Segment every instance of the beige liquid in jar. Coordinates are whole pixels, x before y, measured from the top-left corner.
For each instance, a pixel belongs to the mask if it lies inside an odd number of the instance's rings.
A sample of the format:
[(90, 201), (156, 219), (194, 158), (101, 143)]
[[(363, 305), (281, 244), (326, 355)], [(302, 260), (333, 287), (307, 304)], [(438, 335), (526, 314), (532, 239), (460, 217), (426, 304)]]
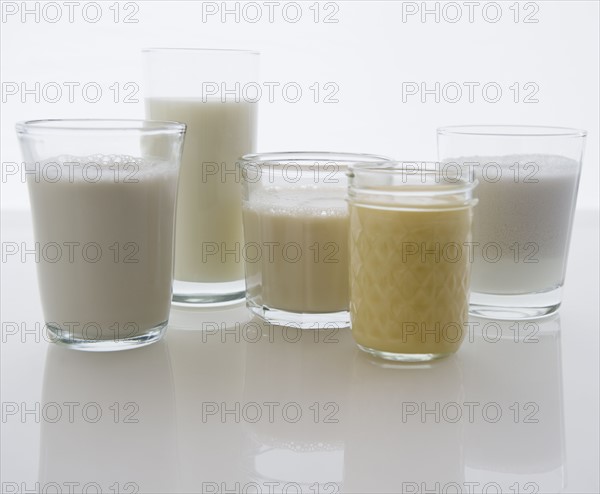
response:
[(330, 313), (348, 310), (348, 213), (344, 198), (345, 189), (305, 188), (264, 190), (261, 195), (253, 198), (251, 204), (245, 204), (243, 212), (246, 243), (244, 255), (247, 273), (247, 293), (251, 304), (296, 313)]
[(175, 280), (191, 282), (228, 282), (244, 279), (244, 265), (239, 255), (226, 254), (226, 252), (240, 252), (243, 242), (241, 208), (240, 174), (235, 162), (242, 156), (255, 151), (256, 133), (256, 104), (240, 102), (203, 101), (199, 98), (148, 98), (146, 102), (146, 113), (150, 119), (178, 121), (187, 124), (186, 136), (183, 151), (178, 194), (175, 252)]
[[(88, 157), (61, 157), (47, 161), (61, 167), (60, 180), (52, 181), (28, 176), (28, 185), (33, 217), (35, 238), (40, 257), (37, 267), (41, 298), (45, 320), (57, 329), (85, 339), (121, 339), (138, 336), (146, 330), (156, 327), (168, 321), (171, 301), (173, 258), (173, 235), (177, 186), (177, 167), (169, 163), (156, 163), (126, 156), (108, 156), (97, 155)], [(92, 164), (87, 169), (67, 163)]]
[(470, 263), (465, 249), (460, 249), (460, 256), (454, 244), (461, 246), (470, 240), (471, 208), (406, 210), (350, 204), (351, 239), (350, 244), (350, 311), (353, 337), (359, 345), (370, 349), (397, 354), (429, 354), (442, 355), (455, 352), (461, 344), (468, 311)]

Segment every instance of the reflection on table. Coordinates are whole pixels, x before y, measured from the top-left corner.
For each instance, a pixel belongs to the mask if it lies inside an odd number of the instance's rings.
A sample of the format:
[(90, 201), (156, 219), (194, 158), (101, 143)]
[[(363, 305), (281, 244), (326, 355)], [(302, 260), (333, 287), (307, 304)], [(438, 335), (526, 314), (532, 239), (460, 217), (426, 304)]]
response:
[(76, 351), (52, 345), (48, 348), (42, 395), (42, 410), (46, 410), (41, 426), (40, 484), (50, 492), (52, 483), (60, 486), (59, 492), (84, 492), (159, 493), (170, 492), (177, 483), (177, 447), (173, 382), (167, 344), (162, 341), (149, 346), (129, 351), (108, 353), (92, 353)]
[(559, 492), (564, 485), (565, 450), (559, 315), (545, 319), (530, 321), (492, 321), (481, 319), (472, 319), (472, 342), (467, 341), (461, 359), (467, 401), (475, 404), (474, 420), (467, 422), (465, 431), (466, 478), (481, 485), (494, 482), (500, 485), (503, 491), (536, 492)]
[[(314, 331), (272, 326), (252, 318), (243, 306), (213, 310), (176, 309), (165, 341), (145, 348), (108, 354), (81, 353), (50, 345), (48, 352), (42, 405), (78, 403), (73, 421), (42, 422), (40, 482), (97, 482), (107, 491), (116, 484), (126, 493), (125, 483), (134, 482), (141, 492), (255, 492), (420, 492), (460, 487), (463, 491), (480, 492), (494, 484), (506, 492), (557, 492), (563, 487), (565, 458), (559, 317), (532, 322), (472, 320), (467, 339), (456, 356), (426, 364), (399, 364), (383, 362), (358, 351), (348, 329)], [(103, 419), (94, 421), (96, 409), (101, 409)]]
[(346, 441), (344, 491), (360, 493), (369, 492), (422, 492), (422, 485), (425, 481), (429, 490), (436, 482), (443, 486), (451, 482), (462, 486), (464, 471), (463, 444), (463, 425), (461, 421), (451, 422), (444, 419), (441, 411), (446, 403), (459, 403), (463, 401), (463, 386), (460, 367), (455, 356), (425, 364), (402, 364), (383, 362), (357, 351), (354, 355), (351, 383), (349, 418), (346, 429)]
[(247, 344), (244, 395), (244, 403), (257, 403), (264, 411), (270, 403), (274, 414), (255, 421), (247, 420), (244, 424), (247, 445), (245, 463), (249, 479), (265, 488), (271, 483), (275, 488), (295, 490), (300, 489), (304, 492), (338, 492), (343, 478), (345, 440), (344, 424), (347, 420), (348, 409), (346, 396), (349, 382), (353, 346), (348, 337), (348, 329), (301, 330), (296, 328), (273, 326), (255, 321), (261, 328), (260, 338)]

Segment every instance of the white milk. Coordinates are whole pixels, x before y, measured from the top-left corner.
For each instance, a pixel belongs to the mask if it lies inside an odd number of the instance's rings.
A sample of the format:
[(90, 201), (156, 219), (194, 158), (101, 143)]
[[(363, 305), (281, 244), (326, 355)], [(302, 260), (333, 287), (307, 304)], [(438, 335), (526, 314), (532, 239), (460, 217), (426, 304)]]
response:
[[(549, 290), (561, 286), (565, 273), (572, 215), (575, 203), (579, 173), (579, 167), (576, 161), (560, 156), (538, 155), (514, 155), (498, 157), (462, 157), (453, 161), (482, 163), (475, 168), (479, 183), (474, 193), (480, 201), (474, 209), (473, 242), (480, 244), (473, 247), (474, 261), (472, 269), (471, 288), (474, 292), (494, 294), (512, 295)], [(500, 167), (490, 166), (484, 175), (482, 171), (485, 163), (496, 162)], [(498, 169), (501, 170), (500, 179), (495, 182)], [(496, 261), (498, 251), (502, 256)], [(517, 171), (516, 162), (521, 163)], [(537, 164), (527, 166), (526, 162)]]
[(250, 202), (244, 205), (244, 229), (246, 237), (246, 245), (243, 255), (246, 261), (246, 278), (248, 298), (257, 305), (297, 313), (328, 313), (348, 310), (349, 299), (348, 290), (349, 279), (348, 268), (348, 214), (345, 199), (345, 190), (318, 188), (279, 189), (265, 190), (263, 198), (256, 193)]
[[(68, 331), (70, 325), (74, 336), (86, 339), (111, 339), (137, 336), (166, 322), (169, 315), (172, 285), (174, 216), (177, 187), (177, 168), (170, 163), (153, 163), (126, 156), (96, 156), (84, 157), (64, 157), (48, 160), (61, 175), (46, 173), (46, 179), (36, 180), (34, 175), (27, 176), (37, 249), (40, 254), (37, 266), (42, 304), (46, 322)], [(73, 166), (68, 163), (95, 163), (88, 166)]]
[[(239, 255), (222, 255), (225, 251), (239, 253), (243, 242), (242, 228), (240, 175), (235, 163), (241, 156), (255, 151), (256, 131), (256, 105), (244, 102), (234, 103), (215, 101), (204, 102), (200, 99), (184, 98), (146, 98), (146, 113), (152, 120), (168, 120), (186, 123), (187, 127), (183, 153), (178, 195), (175, 258), (175, 279), (190, 282), (228, 282), (244, 279), (244, 267)], [(217, 249), (218, 253), (209, 255)]]

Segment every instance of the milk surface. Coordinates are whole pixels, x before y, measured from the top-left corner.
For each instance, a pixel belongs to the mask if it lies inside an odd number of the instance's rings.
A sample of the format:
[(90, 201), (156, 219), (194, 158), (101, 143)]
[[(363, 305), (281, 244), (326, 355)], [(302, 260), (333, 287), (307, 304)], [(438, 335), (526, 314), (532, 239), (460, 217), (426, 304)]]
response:
[[(579, 164), (575, 161), (561, 156), (541, 155), (513, 155), (498, 157), (462, 157), (453, 161), (482, 163), (475, 170), (479, 182), (474, 195), (480, 200), (474, 211), (473, 243), (474, 262), (472, 273), (472, 291), (493, 294), (519, 294), (549, 290), (561, 286), (564, 279), (572, 216), (574, 210), (579, 176)], [(501, 173), (497, 181), (491, 167), (487, 177), (482, 174), (483, 166), (491, 162), (498, 163)]]
[(235, 164), (241, 156), (255, 151), (257, 104), (213, 101), (204, 102), (199, 98), (148, 98), (146, 102), (146, 113), (150, 119), (178, 121), (187, 124), (180, 176), (178, 196), (175, 251), (175, 279), (190, 282), (228, 282), (243, 279), (244, 269), (242, 260), (234, 255), (203, 255), (208, 251), (213, 252), (216, 247), (220, 251), (239, 252), (243, 243), (241, 209), (240, 173)]
[(304, 187), (279, 189), (274, 187), (255, 195), (250, 203), (246, 203), (243, 210), (246, 245), (245, 249), (247, 292), (250, 301), (257, 305), (297, 313), (328, 313), (348, 310), (348, 215), (345, 200), (345, 188)]
[(88, 157), (63, 156), (46, 160), (62, 171), (49, 180), (36, 180), (33, 175), (27, 177), (33, 217), (35, 239), (40, 256), (37, 267), (41, 298), (45, 320), (56, 328), (71, 332), (73, 336), (88, 339), (108, 339), (134, 337), (167, 321), (169, 316), (172, 282), (173, 235), (177, 184), (177, 167), (170, 163), (156, 163), (132, 157), (95, 155)]

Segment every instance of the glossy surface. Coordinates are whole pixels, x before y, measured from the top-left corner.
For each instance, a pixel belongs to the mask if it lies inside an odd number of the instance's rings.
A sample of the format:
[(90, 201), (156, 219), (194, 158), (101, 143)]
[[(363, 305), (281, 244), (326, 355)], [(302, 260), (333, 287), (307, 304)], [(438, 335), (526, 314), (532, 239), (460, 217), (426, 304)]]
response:
[[(576, 217), (563, 302), (559, 317), (530, 325), (471, 320), (472, 330), (455, 356), (429, 364), (405, 365), (376, 361), (356, 349), (348, 330), (304, 331), (266, 327), (253, 320), (242, 305), (214, 311), (173, 310), (166, 339), (146, 348), (108, 354), (90, 354), (60, 348), (45, 341), (36, 325), (42, 320), (33, 256), (8, 255), (2, 266), (2, 486), (4, 492), (49, 488), (54, 481), (63, 492), (95, 492), (94, 483), (104, 492), (282, 492), (425, 492), (454, 492), (449, 484), (458, 484), (463, 492), (495, 492), (494, 483), (505, 492), (598, 492), (598, 214), (579, 213)], [(3, 241), (31, 247), (32, 237), (28, 214), (2, 214)]]

